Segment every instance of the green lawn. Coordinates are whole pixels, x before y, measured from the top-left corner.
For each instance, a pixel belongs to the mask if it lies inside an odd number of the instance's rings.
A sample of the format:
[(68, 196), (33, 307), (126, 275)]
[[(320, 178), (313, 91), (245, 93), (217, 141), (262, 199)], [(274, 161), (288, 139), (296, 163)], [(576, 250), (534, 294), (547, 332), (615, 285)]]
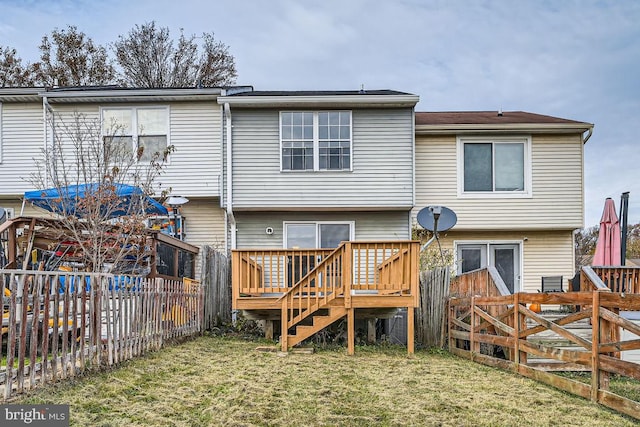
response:
[(126, 363), (118, 369), (41, 389), (15, 403), (70, 403), (72, 425), (111, 426), (150, 425), (167, 426), (247, 425), (334, 426), (419, 425), (432, 426), (547, 426), (633, 426), (635, 421), (590, 402), (528, 379), (452, 356), (447, 353), (418, 352), (412, 357), (407, 356), (405, 348), (357, 347), (355, 356), (347, 356), (344, 349), (322, 350), (314, 354), (291, 354), (284, 356), (254, 350), (260, 343), (220, 337), (202, 337)]

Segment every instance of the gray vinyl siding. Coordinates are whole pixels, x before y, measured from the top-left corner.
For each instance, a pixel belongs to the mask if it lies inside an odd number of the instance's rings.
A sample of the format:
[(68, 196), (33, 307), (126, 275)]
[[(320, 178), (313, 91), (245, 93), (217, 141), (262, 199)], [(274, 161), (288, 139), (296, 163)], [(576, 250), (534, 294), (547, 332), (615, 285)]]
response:
[(454, 210), (459, 218), (455, 229), (466, 230), (550, 229), (573, 229), (582, 227), (584, 214), (583, 177), (583, 146), (580, 135), (545, 135), (535, 134), (531, 136), (532, 198), (462, 198), (457, 196), (457, 178), (456, 135), (427, 136), (417, 136), (416, 141), (416, 206), (413, 213), (413, 219), (420, 208), (430, 205), (444, 205)]
[[(410, 236), (409, 224), (407, 211), (389, 211), (387, 212), (351, 212), (329, 213), (294, 212), (248, 212), (236, 213), (237, 229), (237, 245), (238, 249), (261, 248), (283, 248), (283, 223), (298, 221), (355, 221), (355, 240), (367, 241), (376, 240), (407, 240)], [(264, 230), (270, 226), (274, 231), (272, 235), (268, 235)]]
[(233, 205), (236, 210), (248, 209), (325, 208), (411, 208), (413, 204), (412, 152), (413, 148), (413, 110), (408, 108), (398, 109), (357, 109), (352, 111), (352, 171), (330, 171), (281, 172), (280, 155), (279, 110), (237, 110), (233, 112)]
[(34, 159), (39, 159), (43, 157), (42, 151), (44, 147), (42, 105), (38, 103), (3, 103), (1, 110), (2, 114), (0, 118), (0, 147), (1, 151), (0, 176), (0, 195), (20, 195), (33, 188), (29, 180), (31, 173), (35, 171)]

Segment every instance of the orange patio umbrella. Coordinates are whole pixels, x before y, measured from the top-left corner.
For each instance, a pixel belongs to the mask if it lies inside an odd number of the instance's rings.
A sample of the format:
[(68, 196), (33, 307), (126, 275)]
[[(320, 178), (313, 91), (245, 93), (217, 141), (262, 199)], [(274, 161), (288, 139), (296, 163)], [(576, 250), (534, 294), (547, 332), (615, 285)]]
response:
[(600, 223), (599, 233), (592, 265), (597, 266), (617, 266), (621, 265), (621, 232), (619, 220), (616, 211), (614, 201), (610, 198), (606, 198), (603, 214)]

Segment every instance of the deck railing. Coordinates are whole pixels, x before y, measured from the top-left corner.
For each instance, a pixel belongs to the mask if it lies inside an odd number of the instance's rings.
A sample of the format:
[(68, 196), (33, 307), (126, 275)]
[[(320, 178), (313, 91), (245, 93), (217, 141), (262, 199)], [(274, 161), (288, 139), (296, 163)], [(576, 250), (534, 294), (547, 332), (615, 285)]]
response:
[(199, 282), (186, 279), (182, 281), (74, 272), (52, 272), (25, 270), (0, 270), (0, 286), (3, 296), (2, 345), (0, 349), (0, 398), (7, 400), (13, 395), (41, 384), (72, 377), (88, 369), (116, 364), (160, 347), (169, 340), (200, 333), (203, 316), (203, 290)]
[(605, 285), (613, 292), (618, 292), (638, 294), (640, 293), (640, 267), (622, 267), (624, 266), (608, 267), (595, 266), (591, 267)]
[[(285, 293), (298, 291), (291, 291), (298, 283), (313, 287), (312, 294), (317, 290), (326, 293), (326, 289), (319, 288), (345, 279), (348, 275), (348, 280), (344, 281), (345, 295), (355, 293), (395, 294), (414, 295), (418, 285), (418, 267), (417, 260), (420, 243), (412, 241), (360, 242), (342, 242), (340, 247), (344, 252), (329, 264), (323, 262), (329, 255), (334, 253), (335, 249), (249, 249), (232, 251), (232, 280), (234, 309), (239, 298), (264, 297), (280, 297)], [(318, 269), (309, 279), (304, 278), (314, 270)], [(300, 294), (309, 294), (306, 290)]]

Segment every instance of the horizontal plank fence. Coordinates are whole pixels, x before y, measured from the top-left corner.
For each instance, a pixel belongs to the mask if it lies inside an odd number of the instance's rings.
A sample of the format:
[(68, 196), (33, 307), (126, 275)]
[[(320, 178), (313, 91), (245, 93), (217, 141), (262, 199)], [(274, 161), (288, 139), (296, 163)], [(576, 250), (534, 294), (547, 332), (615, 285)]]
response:
[(68, 272), (51, 272), (24, 270), (0, 270), (0, 278), (3, 297), (2, 346), (0, 350), (0, 392), (5, 402), (17, 394), (42, 384), (73, 377), (87, 370), (116, 365), (151, 350), (157, 350), (170, 341), (200, 333), (202, 329), (204, 292), (199, 282), (187, 279), (176, 281), (104, 274)]
[[(640, 326), (620, 314), (626, 311), (640, 311), (640, 294), (624, 294), (602, 289), (587, 292), (547, 293), (517, 293), (512, 295), (451, 297), (448, 302), (449, 309), (448, 328), (449, 349), (453, 353), (484, 364), (504, 368), (581, 396), (636, 418), (640, 420), (640, 403), (611, 392), (609, 388), (609, 378), (613, 374), (640, 380), (640, 365), (620, 359), (620, 352), (640, 349)], [(591, 370), (591, 383), (587, 384), (556, 375), (545, 368), (544, 364), (529, 362), (534, 358), (548, 360), (547, 368), (554, 364), (554, 370)], [(529, 309), (527, 304), (535, 304), (572, 307), (574, 312), (559, 314), (554, 320), (548, 320), (544, 316)], [(571, 344), (571, 348), (563, 348), (531, 340), (532, 336), (546, 332), (559, 336)], [(571, 328), (571, 324), (590, 321), (592, 335), (586, 338), (577, 334)], [(621, 340), (620, 328), (629, 331), (634, 337)], [(505, 358), (496, 357), (497, 348), (503, 353)]]

